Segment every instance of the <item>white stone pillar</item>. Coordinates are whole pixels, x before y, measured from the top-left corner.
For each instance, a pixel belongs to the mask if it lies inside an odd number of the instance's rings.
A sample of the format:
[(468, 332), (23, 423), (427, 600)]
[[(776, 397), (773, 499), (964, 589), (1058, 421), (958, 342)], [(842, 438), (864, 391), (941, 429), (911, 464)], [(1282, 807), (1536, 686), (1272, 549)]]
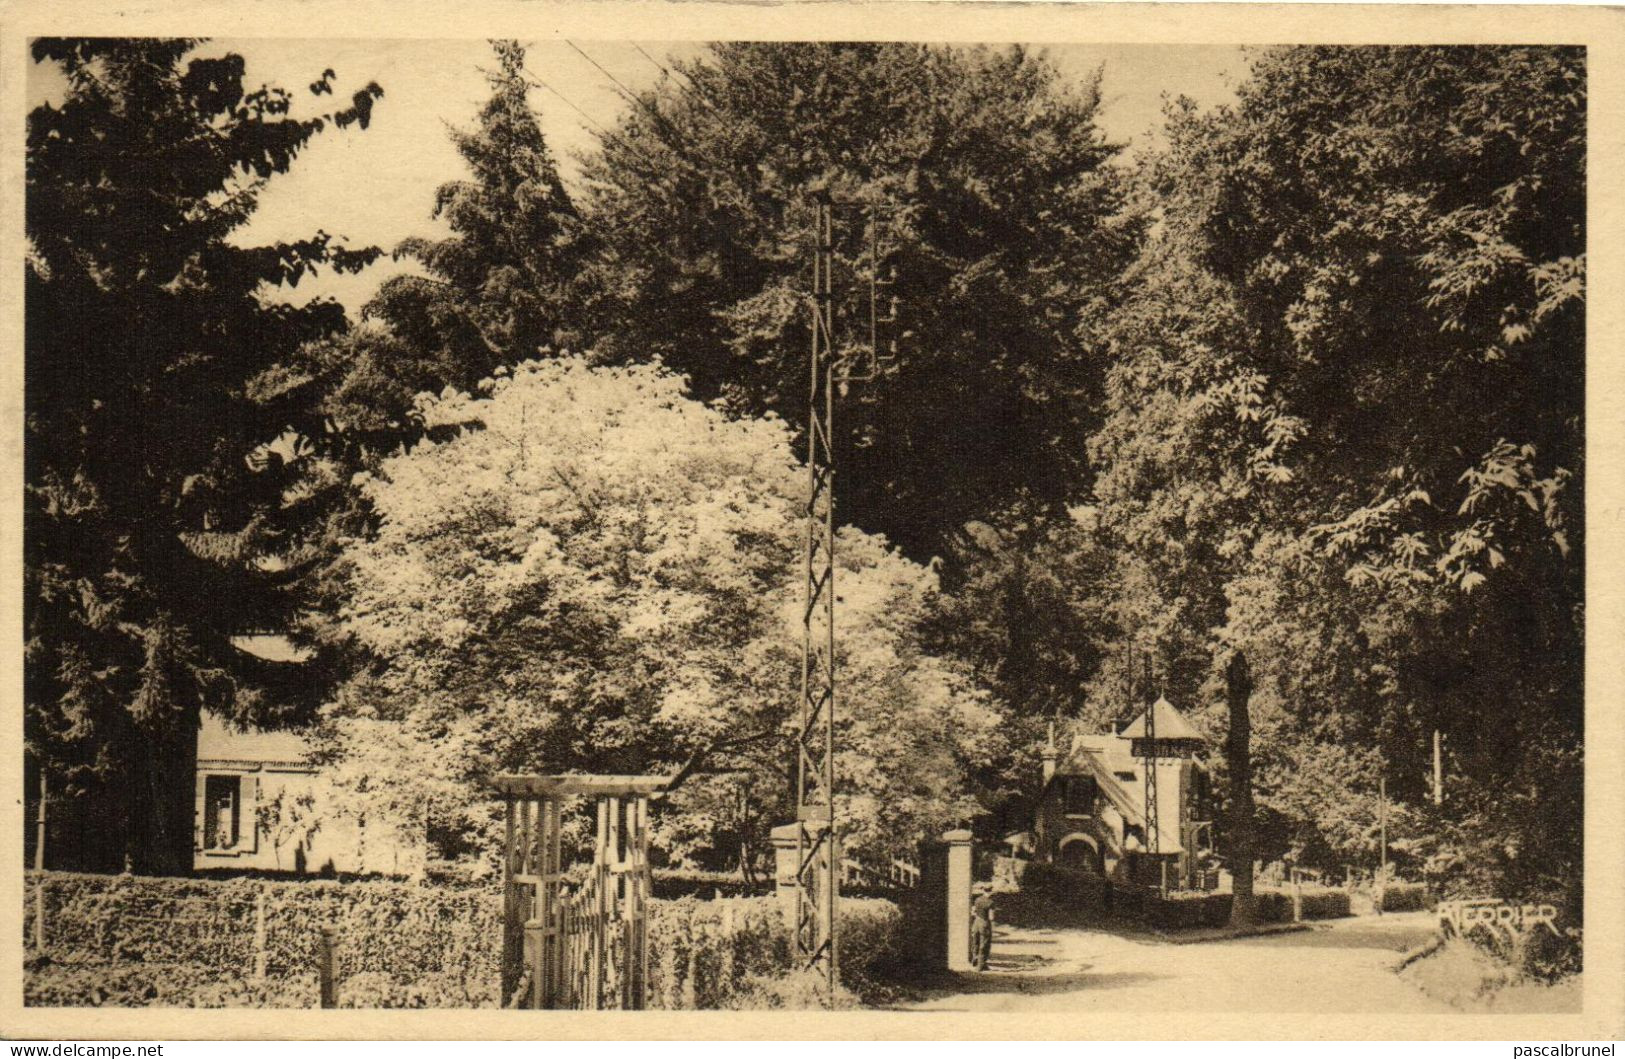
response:
[(797, 892), (799, 885), (797, 870), (797, 839), (798, 825), (793, 822), (772, 828), (770, 832), (770, 839), (774, 852), (775, 892), (787, 921), (793, 926), (796, 912)]
[(972, 877), (972, 832), (957, 828), (942, 834), (942, 840), (947, 846), (947, 895), (946, 906), (947, 928), (947, 962), (949, 970), (960, 971), (971, 969), (970, 948), (971, 887)]

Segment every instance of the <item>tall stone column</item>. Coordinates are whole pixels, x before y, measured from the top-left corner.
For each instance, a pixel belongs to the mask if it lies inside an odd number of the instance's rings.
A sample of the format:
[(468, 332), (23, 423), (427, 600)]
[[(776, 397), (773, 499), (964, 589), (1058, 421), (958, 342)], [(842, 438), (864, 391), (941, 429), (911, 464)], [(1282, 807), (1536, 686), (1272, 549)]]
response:
[(972, 834), (969, 830), (957, 829), (942, 834), (942, 840), (947, 846), (947, 894), (946, 907), (947, 929), (947, 964), (949, 970), (960, 971), (971, 969), (970, 948), (971, 885), (972, 879)]

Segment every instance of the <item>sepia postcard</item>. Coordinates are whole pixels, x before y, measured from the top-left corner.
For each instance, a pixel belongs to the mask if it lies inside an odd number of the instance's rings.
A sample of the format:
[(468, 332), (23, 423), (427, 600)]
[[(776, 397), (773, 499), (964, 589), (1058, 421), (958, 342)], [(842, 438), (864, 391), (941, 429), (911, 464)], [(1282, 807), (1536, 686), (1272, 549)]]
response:
[(1572, 7), (987, 3), (8, 3), (0, 5), (4, 470), (4, 774), (0, 1034), (8, 1038), (233, 1039), (468, 1038), (1616, 1039), (1625, 1034), (1625, 732), (1619, 712), (1625, 383), (1619, 361), (1619, 286), (1625, 38), (1618, 9)]

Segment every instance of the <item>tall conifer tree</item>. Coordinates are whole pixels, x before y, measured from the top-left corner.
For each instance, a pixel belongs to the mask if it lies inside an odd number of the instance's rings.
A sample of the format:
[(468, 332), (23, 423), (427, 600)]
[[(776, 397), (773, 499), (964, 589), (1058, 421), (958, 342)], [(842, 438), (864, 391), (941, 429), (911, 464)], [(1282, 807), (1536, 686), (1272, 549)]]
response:
[[(244, 247), (229, 239), (248, 221), (266, 184), (324, 129), (366, 125), (382, 89), (369, 84), (339, 109), (312, 117), (293, 116), (294, 96), (278, 87), (246, 91), (242, 56), (194, 57), (200, 40), (40, 39), (32, 47), (34, 61), (55, 63), (66, 77), (65, 92), (29, 114), (27, 154), (25, 594), (25, 733), (31, 759), (67, 797), (57, 807), (51, 865), (180, 871), (190, 866), (193, 757), (199, 710), (209, 706), (242, 719), (275, 720), (285, 696), (263, 694), (271, 673), (231, 643), (234, 633), (286, 620), (289, 522), (297, 520), (298, 447), (264, 447), (284, 434), (314, 433), (304, 390), (287, 360), (301, 343), (344, 329), (344, 311), (330, 299), (295, 307), (263, 300), (265, 288), (294, 284), (320, 266), (354, 271), (375, 258), (377, 250), (348, 250), (324, 231), (299, 241)], [(331, 96), (334, 73), (329, 69), (308, 87), (314, 96)]]

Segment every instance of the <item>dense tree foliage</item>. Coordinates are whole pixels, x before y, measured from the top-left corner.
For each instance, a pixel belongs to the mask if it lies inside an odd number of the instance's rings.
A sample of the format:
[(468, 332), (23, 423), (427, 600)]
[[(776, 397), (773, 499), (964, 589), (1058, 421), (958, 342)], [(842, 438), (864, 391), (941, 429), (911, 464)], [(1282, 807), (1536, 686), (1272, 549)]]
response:
[[(590, 213), (605, 244), (602, 352), (626, 358), (656, 356), (689, 375), (700, 398), (725, 396), (738, 414), (774, 412), (796, 427), (803, 425), (809, 321), (804, 294), (811, 265), (811, 196), (820, 190), (843, 200), (884, 200), (897, 205), (874, 235), (897, 269), (899, 360), (880, 379), (854, 388), (837, 421), (843, 510), (855, 525), (884, 534), (918, 559), (940, 554), (968, 520), (987, 519), (1018, 499), (1053, 507), (1081, 495), (1084, 453), (1076, 442), (1091, 424), (1102, 363), (1094, 333), (1119, 271), (1132, 254), (1136, 228), (1123, 222), (1114, 153), (1095, 125), (1099, 84), (1070, 85), (1040, 54), (1023, 49), (959, 49), (897, 44), (720, 44), (636, 100), (587, 170)], [(860, 211), (843, 211), (837, 230), (838, 331), (848, 346), (867, 340), (868, 227)]]
[[(205, 705), (256, 723), (299, 720), (319, 694), (330, 775), (357, 813), (428, 831), (439, 854), (482, 856), (495, 838), (484, 778), (498, 771), (665, 771), (700, 766), (660, 819), (662, 849), (691, 862), (744, 865), (792, 810), (788, 728), (797, 688), (798, 529), (813, 196), (891, 204), (878, 226), (848, 209), (836, 227), (838, 345), (849, 354), (866, 342), (871, 239), (897, 274), (899, 358), (844, 395), (838, 414), (843, 790), (851, 851), (884, 854), (1017, 795), (1048, 717), (1098, 730), (1161, 691), (1208, 733), (1219, 778), (1237, 782), (1219, 843), (1329, 867), (1376, 863), (1377, 782), (1387, 778), (1396, 860), (1470, 887), (1578, 900), (1582, 760), (1585, 61), (1578, 48), (1268, 48), (1227, 107), (1171, 104), (1164, 143), (1126, 166), (1097, 128), (1098, 78), (1069, 83), (1037, 52), (892, 44), (717, 44), (627, 103), (571, 200), (540, 131), (520, 45), (496, 41), (491, 99), (454, 141), (469, 170), (434, 197), (450, 236), (399, 245), (418, 270), (385, 282), (354, 331), (331, 300), (291, 308), (264, 295), (323, 266), (354, 270), (376, 258), (325, 235), (262, 248), (237, 245), (262, 189), (322, 130), (367, 123), (376, 85), (331, 113), (304, 117), (281, 89), (245, 90), (240, 57), (202, 57), (193, 41), (38, 41), (33, 56), (66, 72), (66, 95), (30, 115), (27, 164), (27, 747), (83, 811), (81, 849), (152, 851), (143, 868), (177, 867), (189, 843), (191, 722)], [(312, 631), (324, 649), (291, 679), (229, 646), (249, 626)], [(1445, 743), (1444, 802), (1429, 801), (1433, 732)]]
[[(139, 870), (174, 870), (190, 863), (192, 743), (199, 709), (207, 705), (239, 718), (273, 719), (299, 700), (265, 668), (229, 645), (232, 634), (282, 620), (289, 605), (279, 583), (298, 575), (287, 560), (312, 516), (303, 508), (297, 452), (266, 446), (291, 427), (318, 434), (300, 389), (281, 368), (297, 344), (344, 329), (343, 309), (329, 299), (296, 308), (261, 300), (263, 288), (294, 284), (318, 267), (357, 270), (378, 252), (346, 249), (328, 234), (265, 246), (239, 246), (230, 238), (248, 219), (269, 179), (287, 170), (310, 139), (330, 127), (365, 126), (380, 90), (372, 84), (332, 113), (298, 118), (291, 94), (275, 87), (246, 90), (239, 55), (193, 56), (195, 40), (39, 40), (31, 46), (34, 61), (55, 63), (66, 77), (65, 93), (29, 115), (27, 169), (25, 600), (27, 745), (36, 762), (44, 764), (76, 830), (52, 861), (117, 865), (126, 855)], [(332, 70), (309, 86), (316, 96), (332, 95)]]
[[(982, 776), (993, 812), (978, 822), (978, 829), (991, 840), (1028, 828), (1033, 779), (1040, 774), (1040, 753), (1051, 723), (1077, 716), (1081, 697), (1122, 642), (1112, 604), (1116, 593), (1117, 563), (1103, 547), (1096, 508), (1082, 506), (1058, 513), (1006, 511), (989, 523), (979, 520), (966, 524), (948, 564), (940, 564), (945, 584), (931, 606), (925, 635), (934, 649), (965, 663), (979, 686), (986, 689), (1000, 707), (1009, 756), (995, 762)], [(1104, 723), (1124, 713), (1133, 701), (1132, 696), (1113, 698)]]
[(444, 239), (409, 238), (395, 248), (395, 256), (413, 261), (416, 270), (387, 279), (362, 309), (360, 325), (302, 347), (295, 361), (299, 380), (314, 397), (329, 429), (340, 442), (311, 492), (319, 491), (333, 509), (326, 533), (310, 542), (303, 609), (294, 626), (329, 671), (343, 675), (359, 663), (346, 655), (343, 635), (332, 628), (350, 587), (337, 565), (344, 540), (371, 533), (374, 517), (364, 493), (352, 487), (354, 476), (376, 466), (377, 459), (424, 436), (444, 438), (460, 428), (450, 424), (426, 425), (415, 402), (419, 394), (469, 390), (500, 366), (510, 365), (571, 340), (567, 321), (583, 318), (592, 301), (580, 263), (593, 243), (564, 187), (530, 101), (524, 47), (512, 39), (491, 41), (496, 66), (484, 72), (492, 90), (472, 128), (447, 130), (467, 169), (467, 178), (445, 182), (436, 189), (431, 211), (452, 233)]
[(334, 414), (379, 428), (405, 421), (416, 393), (470, 389), (500, 365), (509, 365), (572, 341), (569, 321), (583, 314), (587, 302), (579, 263), (592, 244), (564, 187), (530, 101), (524, 47), (512, 40), (492, 41), (497, 67), (487, 72), (492, 91), (471, 129), (448, 131), (470, 177), (443, 183), (436, 192), (432, 212), (452, 230), (446, 239), (407, 238), (393, 251), (419, 268), (385, 281), (361, 314), (375, 325), (359, 329), (313, 358), (342, 377), (331, 398)]
[[(1124, 623), (1157, 649), (1165, 681), (1195, 702), (1213, 702), (1225, 653), (1244, 647), (1257, 675), (1260, 808), (1279, 824), (1276, 845), (1343, 859), (1375, 848), (1370, 829), (1347, 817), (1368, 814), (1379, 775), (1403, 801), (1423, 802), (1432, 729), (1443, 729), (1455, 785), (1428, 828), (1440, 866), (1465, 850), (1505, 887), (1554, 891), (1577, 877), (1582, 578), (1579, 473), (1583, 448), (1584, 66), (1578, 50), (1526, 48), (1296, 48), (1261, 53), (1236, 105), (1200, 116), (1188, 105), (1171, 114), (1169, 150), (1144, 170), (1159, 225), (1115, 324), (1107, 422), (1094, 441), (1104, 523), (1124, 546)], [(1334, 800), (1305, 796), (1330, 773), (1352, 790)]]
[[(451, 395), (419, 404), (427, 423), (482, 423), (443, 445), (426, 442), (384, 462), (364, 488), (379, 518), (378, 532), (346, 552), (353, 588), (342, 624), (373, 660), (329, 709), (330, 734), (356, 799), (415, 819), (425, 811), (441, 853), (489, 852), (498, 838), (489, 776), (502, 772), (674, 773), (698, 753), (700, 775), (675, 796), (680, 812), (659, 814), (660, 846), (675, 856), (721, 851), (731, 865), (742, 841), (761, 852), (766, 829), (793, 815), (791, 744), (799, 666), (801, 485), (785, 426), (777, 420), (732, 420), (684, 395), (682, 380), (654, 368), (592, 369), (574, 357), (526, 363), (488, 383), (485, 396)], [(968, 770), (994, 755), (997, 716), (957, 665), (921, 650), (918, 631), (935, 579), (872, 537), (850, 530), (841, 533), (838, 618), (843, 629), (839, 751), (851, 851), (887, 852), (974, 813)]]

